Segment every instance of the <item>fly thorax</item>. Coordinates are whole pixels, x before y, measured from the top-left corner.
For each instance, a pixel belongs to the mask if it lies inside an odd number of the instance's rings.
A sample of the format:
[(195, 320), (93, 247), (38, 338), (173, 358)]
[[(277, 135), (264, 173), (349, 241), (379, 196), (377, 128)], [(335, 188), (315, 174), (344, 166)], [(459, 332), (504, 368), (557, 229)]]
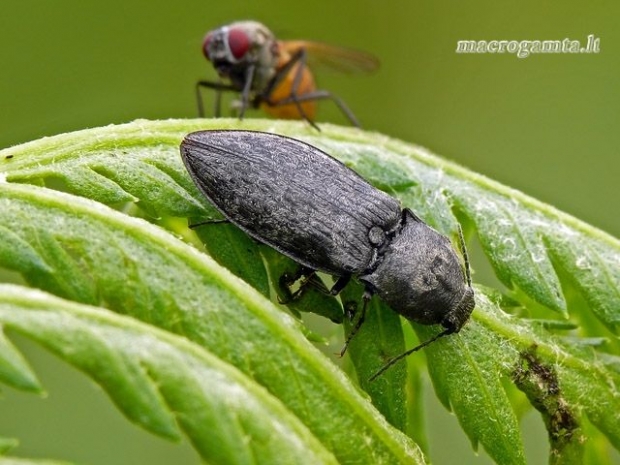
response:
[(252, 50), (253, 58), (256, 68), (253, 86), (253, 90), (259, 92), (265, 89), (276, 73), (278, 61), (278, 57), (279, 49), (278, 44), (274, 36), (268, 28), (264, 27), (256, 30), (255, 37), (255, 44)]

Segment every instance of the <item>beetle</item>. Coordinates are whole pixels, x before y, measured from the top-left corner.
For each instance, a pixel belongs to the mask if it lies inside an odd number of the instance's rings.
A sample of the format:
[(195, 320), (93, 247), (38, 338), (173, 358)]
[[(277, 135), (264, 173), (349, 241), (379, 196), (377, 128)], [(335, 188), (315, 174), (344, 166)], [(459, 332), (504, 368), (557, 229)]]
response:
[(355, 172), (316, 147), (292, 138), (264, 132), (232, 130), (207, 130), (187, 134), (180, 146), (181, 156), (187, 170), (198, 189), (226, 218), (256, 240), (272, 247), (303, 266), (307, 277), (320, 270), (338, 278), (329, 293), (337, 295), (353, 276), (365, 286), (362, 311), (357, 323), (349, 334), (342, 353), (362, 323), (369, 300), (375, 293), (394, 311), (412, 321), (426, 325), (441, 324), (445, 329), (435, 337), (389, 361), (375, 377), (401, 358), (442, 336), (459, 332), (473, 311), (475, 302), (462, 233), (461, 238), (465, 268), (461, 263), (448, 238), (428, 226), (408, 208), (401, 208), (399, 201), (374, 187)]
[(323, 63), (333, 68), (347, 72), (372, 72), (378, 68), (379, 62), (374, 56), (365, 52), (312, 41), (302, 40), (287, 41), (277, 40), (273, 33), (263, 24), (255, 21), (239, 21), (208, 31), (202, 45), (203, 54), (213, 65), (220, 79), (216, 82), (201, 80), (196, 83), (196, 94), (199, 116), (204, 116), (201, 88), (214, 89), (216, 93), (215, 106), (215, 116), (220, 117), (221, 94), (224, 90), (240, 93), (239, 117), (243, 118), (246, 108), (261, 108), (274, 117), (288, 119), (304, 119), (318, 129), (314, 122), (316, 101), (328, 99), (333, 101), (354, 126), (360, 125), (351, 111), (341, 99), (326, 90), (317, 89), (313, 74), (307, 64), (308, 59)]

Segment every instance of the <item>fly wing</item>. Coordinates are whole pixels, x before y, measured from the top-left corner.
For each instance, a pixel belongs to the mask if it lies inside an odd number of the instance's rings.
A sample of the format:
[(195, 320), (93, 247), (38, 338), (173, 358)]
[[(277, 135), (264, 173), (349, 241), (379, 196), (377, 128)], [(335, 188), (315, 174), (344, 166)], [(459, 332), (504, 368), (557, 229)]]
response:
[(373, 229), (373, 242), (369, 237), (371, 228), (378, 227), (386, 231), (393, 230), (400, 220), (401, 210), (398, 201), (373, 187), (357, 174), (338, 161), (316, 148), (300, 141), (275, 134), (247, 131), (201, 131), (187, 135), (181, 146), (181, 155), (190, 174), (198, 188), (228, 219), (256, 239), (272, 247), (306, 266), (338, 275), (359, 273), (366, 269), (375, 256), (377, 228)]
[(279, 41), (279, 45), (287, 52), (291, 55), (303, 48), (307, 51), (308, 58), (310, 66), (321, 64), (341, 72), (348, 73), (370, 73), (376, 71), (379, 67), (379, 60), (373, 55), (364, 51), (317, 42), (301, 40), (294, 40), (290, 41)]

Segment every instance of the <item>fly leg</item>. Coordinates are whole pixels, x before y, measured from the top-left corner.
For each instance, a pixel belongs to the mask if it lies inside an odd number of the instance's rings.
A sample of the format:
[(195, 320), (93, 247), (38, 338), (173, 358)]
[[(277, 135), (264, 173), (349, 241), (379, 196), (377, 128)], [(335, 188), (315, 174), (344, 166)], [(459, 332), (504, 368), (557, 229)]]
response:
[[(214, 116), (218, 119), (221, 115), (221, 100), (222, 92), (226, 91), (239, 92), (239, 89), (231, 84), (226, 84), (220, 81), (216, 82), (202, 80), (197, 82), (195, 87), (199, 118), (205, 116), (202, 92), (202, 88), (214, 89), (216, 96), (214, 106)], [(243, 89), (241, 89), (241, 105), (239, 111), (239, 119), (243, 119), (244, 114), (249, 105), (250, 95), (252, 88), (255, 70), (255, 65), (247, 66)]]
[(214, 117), (219, 118), (221, 115), (221, 96), (223, 91), (229, 91), (238, 92), (238, 90), (233, 86), (229, 84), (224, 84), (223, 82), (201, 81), (196, 82), (195, 90), (199, 117), (205, 117), (202, 89), (211, 89), (215, 91), (216, 95), (214, 106)]
[[(297, 92), (303, 76), (303, 71), (306, 66), (306, 59), (307, 53), (305, 49), (301, 47), (291, 58), (276, 74), (265, 91), (260, 96), (260, 100), (265, 102), (268, 106), (281, 106), (289, 104), (294, 104), (302, 118), (318, 131), (321, 129), (311, 120), (304, 110), (298, 97)], [(284, 99), (275, 101), (271, 99), (271, 95), (288, 75), (295, 65), (299, 65), (295, 71), (290, 95)]]
[(247, 69), (245, 79), (245, 83), (241, 95), (241, 107), (239, 113), (239, 119), (242, 120), (244, 116), (245, 111), (248, 107), (249, 103), (249, 97), (253, 82), (255, 69), (255, 65), (250, 65)]
[[(286, 105), (292, 103), (296, 103), (299, 107), (302, 102), (307, 101), (329, 100), (333, 101), (354, 127), (361, 127), (359, 122), (353, 113), (344, 102), (338, 97), (326, 90), (318, 90), (299, 95), (292, 95), (289, 97), (272, 103), (273, 106), (277, 106)], [(309, 123), (318, 129), (312, 121), (308, 120)]]
[[(329, 100), (333, 101), (354, 127), (360, 127), (359, 122), (347, 105), (340, 98), (325, 90), (317, 90), (299, 95), (298, 92), (299, 86), (301, 82), (303, 70), (306, 66), (307, 52), (303, 47), (292, 56), (292, 57), (280, 70), (267, 89), (262, 96), (262, 99), (269, 105), (274, 107), (288, 105), (292, 103), (295, 104), (301, 116), (311, 125), (316, 129), (320, 131), (319, 127), (305, 114), (301, 103), (308, 101)], [(299, 63), (295, 73), (291, 90), (291, 94), (287, 97), (276, 101), (270, 99), (271, 94), (288, 74), (292, 67)]]

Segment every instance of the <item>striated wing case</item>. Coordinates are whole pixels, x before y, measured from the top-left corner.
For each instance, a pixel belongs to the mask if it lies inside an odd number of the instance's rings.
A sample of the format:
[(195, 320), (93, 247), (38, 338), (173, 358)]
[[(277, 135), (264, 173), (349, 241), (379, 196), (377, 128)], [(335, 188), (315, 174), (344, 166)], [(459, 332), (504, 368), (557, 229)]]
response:
[(383, 231), (393, 230), (400, 221), (401, 209), (397, 200), (378, 190), (349, 168), (317, 148), (291, 138), (262, 132), (217, 130), (196, 132), (188, 135), (181, 145), (182, 158), (194, 182), (206, 197), (231, 221), (253, 237), (308, 267), (337, 275), (361, 273), (372, 262)]

